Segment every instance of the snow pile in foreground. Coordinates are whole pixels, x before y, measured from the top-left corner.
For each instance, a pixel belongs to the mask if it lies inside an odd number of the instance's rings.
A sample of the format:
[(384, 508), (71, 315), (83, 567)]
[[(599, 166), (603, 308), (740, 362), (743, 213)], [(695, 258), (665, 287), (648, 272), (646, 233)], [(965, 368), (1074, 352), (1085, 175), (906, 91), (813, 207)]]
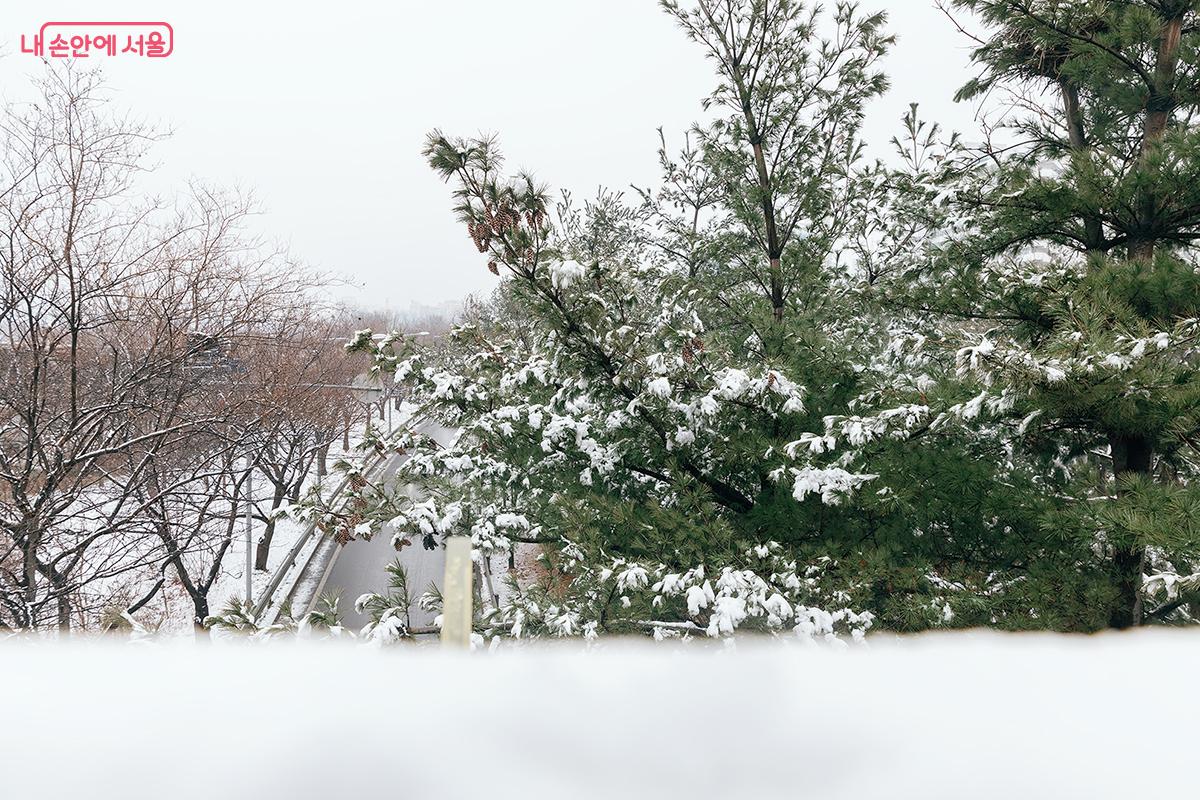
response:
[(0, 641), (0, 674), (7, 685), (0, 751), (5, 796), (25, 800), (45, 798), (315, 798), (415, 797), (726, 798), (1107, 798), (1195, 796), (1193, 760), (1200, 636), (1179, 632), (1081, 638), (955, 634), (841, 650), (775, 646), (680, 650), (614, 644), (590, 653), (561, 647), (463, 655), (412, 647), (380, 652), (313, 642), (250, 647)]

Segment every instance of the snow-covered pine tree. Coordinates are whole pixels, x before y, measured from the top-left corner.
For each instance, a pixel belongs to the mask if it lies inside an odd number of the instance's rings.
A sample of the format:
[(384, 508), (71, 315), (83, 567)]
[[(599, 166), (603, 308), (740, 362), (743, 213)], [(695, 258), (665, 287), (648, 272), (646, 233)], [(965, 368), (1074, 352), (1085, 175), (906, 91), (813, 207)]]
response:
[[(1196, 599), (1200, 552), (1200, 497), (1192, 484), (1200, 422), (1200, 382), (1196, 372), (1200, 284), (1194, 243), (1200, 233), (1200, 130), (1193, 121), (1199, 108), (1200, 16), (1194, 0), (954, 0), (953, 6), (973, 14), (987, 28), (973, 55), (981, 71), (959, 93), (964, 100), (988, 94), (1004, 103), (1004, 120), (979, 148), (960, 148), (940, 165), (946, 191), (935, 196), (946, 223), (916, 267), (898, 274), (888, 290), (899, 305), (933, 312), (928, 318), (969, 338), (959, 353), (960, 372), (983, 381), (990, 398), (1008, 397), (1006, 414), (1022, 420), (1009, 441), (1017, 457), (1043, 456), (1047, 470), (1078, 482), (1046, 524), (1091, 545), (1107, 575), (1108, 625), (1126, 627), (1154, 619), (1184, 619), (1185, 603)], [(1075, 568), (1090, 571), (1096, 564), (1081, 560)], [(1154, 607), (1144, 607), (1144, 599), (1158, 592)]]
[[(460, 432), (446, 449), (412, 429), (381, 444), (411, 454), (394, 481), (422, 485), (428, 496), (417, 502), (365, 484), (346, 524), (360, 532), (391, 522), (400, 540), (467, 532), (483, 553), (504, 553), (521, 541), (542, 546), (547, 568), (540, 585), (511, 591), (491, 617), (518, 635), (650, 631), (662, 637), (695, 631), (720, 636), (745, 627), (820, 635), (862, 631), (876, 620), (895, 630), (954, 624), (1088, 628), (1092, 598), (1036, 574), (1064, 575), (1081, 555), (1037, 523), (1055, 507), (1025, 463), (1012, 460), (995, 428), (970, 425), (986, 401), (961, 397), (951, 362), (940, 362), (910, 310), (883, 310), (872, 285), (912, 248), (906, 239), (931, 238), (946, 220), (915, 221), (914, 212), (929, 205), (898, 189), (892, 175), (863, 163), (860, 130), (865, 104), (886, 86), (876, 64), (889, 44), (882, 15), (862, 15), (855, 4), (839, 3), (828, 13), (798, 2), (699, 2), (665, 7), (711, 56), (720, 82), (706, 105), (711, 119), (692, 131), (678, 155), (662, 145), (663, 183), (632, 204), (606, 191), (580, 208), (567, 197), (557, 204), (529, 176), (508, 177), (495, 141), (431, 134), (425, 151), (432, 167), (454, 187), (457, 213), (491, 271), (503, 277), (495, 299), (437, 348), (364, 330), (351, 345), (373, 353), (379, 375), (403, 383), (420, 412)], [(907, 234), (866, 226), (883, 213), (915, 228)], [(920, 164), (907, 178), (913, 189), (940, 194)]]

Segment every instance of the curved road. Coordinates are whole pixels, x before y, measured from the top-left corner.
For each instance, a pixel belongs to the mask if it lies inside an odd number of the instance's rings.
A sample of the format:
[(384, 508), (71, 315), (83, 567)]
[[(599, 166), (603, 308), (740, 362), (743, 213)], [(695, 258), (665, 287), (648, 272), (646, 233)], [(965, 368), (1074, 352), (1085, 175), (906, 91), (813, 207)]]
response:
[[(440, 586), (444, 577), (445, 549), (440, 545), (434, 550), (424, 550), (419, 537), (413, 539), (413, 544), (398, 552), (392, 547), (393, 529), (388, 526), (369, 541), (353, 540), (337, 551), (322, 593), (339, 593), (339, 612), (346, 628), (358, 629), (370, 621), (367, 615), (357, 613), (354, 607), (355, 600), (366, 592), (383, 592), (387, 589), (389, 576), (384, 568), (398, 557), (407, 571), (410, 595), (415, 599), (433, 584)], [(418, 429), (446, 446), (456, 431), (426, 422)], [(419, 627), (432, 625), (434, 615), (420, 609), (414, 605), (410, 612), (411, 625)], [(391, 456), (383, 472), (384, 482), (390, 482), (407, 456)], [(411, 485), (403, 489), (410, 494), (415, 491)]]

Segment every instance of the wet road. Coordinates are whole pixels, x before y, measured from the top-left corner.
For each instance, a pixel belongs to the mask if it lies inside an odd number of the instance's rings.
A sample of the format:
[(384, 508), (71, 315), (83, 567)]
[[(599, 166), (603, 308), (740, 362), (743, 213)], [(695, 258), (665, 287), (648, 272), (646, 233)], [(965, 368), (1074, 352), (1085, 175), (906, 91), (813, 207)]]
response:
[[(445, 549), (440, 545), (434, 550), (423, 549), (419, 536), (413, 539), (412, 545), (398, 552), (392, 547), (393, 529), (389, 526), (369, 541), (358, 540), (350, 542), (338, 552), (322, 593), (338, 593), (341, 618), (347, 628), (357, 630), (370, 621), (368, 617), (355, 611), (354, 602), (360, 595), (370, 592), (382, 592), (387, 589), (389, 576), (384, 568), (398, 556), (408, 575), (410, 597), (417, 598), (433, 584), (441, 586), (445, 562)], [(421, 430), (444, 444), (449, 443), (454, 431), (427, 423)], [(414, 605), (410, 613), (412, 626), (432, 626), (434, 615), (420, 609)], [(385, 478), (390, 479), (407, 456), (393, 456), (384, 471)], [(413, 491), (411, 486), (406, 491)]]

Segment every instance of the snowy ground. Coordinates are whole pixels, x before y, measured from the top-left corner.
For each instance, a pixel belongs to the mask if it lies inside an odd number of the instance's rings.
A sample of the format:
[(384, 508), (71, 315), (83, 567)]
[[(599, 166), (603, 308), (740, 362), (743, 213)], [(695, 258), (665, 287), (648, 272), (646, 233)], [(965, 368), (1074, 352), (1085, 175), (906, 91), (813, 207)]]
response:
[(778, 646), (680, 650), (618, 644), (583, 653), (577, 646), (469, 654), (408, 647), (377, 651), (356, 644), (281, 642), (254, 646), (0, 641), (0, 675), (22, 691), (8, 693), (0, 735), (0, 765), (5, 797), (133, 800), (137, 798), (477, 798), (855, 798), (1108, 798), (1196, 796), (1194, 724), (1200, 705), (1195, 687), (1200, 637), (1186, 631), (1077, 638), (1047, 636), (943, 635), (839, 651)]
[[(232, 598), (245, 598), (245, 581), (246, 545), (243, 524), (239, 519), (236, 535), (223, 559), (221, 573), (209, 594), (210, 611), (214, 614), (222, 610)], [(160, 631), (191, 638), (194, 632), (192, 621), (193, 606), (189, 597), (174, 581), (169, 581), (160, 597), (148, 609), (157, 621), (162, 619)], [(281, 517), (277, 522), (268, 560), (268, 571), (257, 570), (252, 574), (253, 595), (257, 598), (305, 528), (306, 524)], [(356, 446), (363, 431), (356, 429), (351, 432), (351, 448), (343, 452), (340, 439), (329, 448), (328, 461), (332, 472), (324, 478), (326, 487), (330, 490), (342, 479), (342, 474), (331, 469), (339, 459), (356, 464), (366, 457)], [(259, 508), (264, 512), (270, 508), (271, 488), (264, 476), (256, 474), (254, 482), (254, 495)], [(255, 519), (251, 543), (252, 551), (262, 531), (263, 523)], [(317, 480), (314, 470), (305, 483), (302, 494), (308, 492)]]

